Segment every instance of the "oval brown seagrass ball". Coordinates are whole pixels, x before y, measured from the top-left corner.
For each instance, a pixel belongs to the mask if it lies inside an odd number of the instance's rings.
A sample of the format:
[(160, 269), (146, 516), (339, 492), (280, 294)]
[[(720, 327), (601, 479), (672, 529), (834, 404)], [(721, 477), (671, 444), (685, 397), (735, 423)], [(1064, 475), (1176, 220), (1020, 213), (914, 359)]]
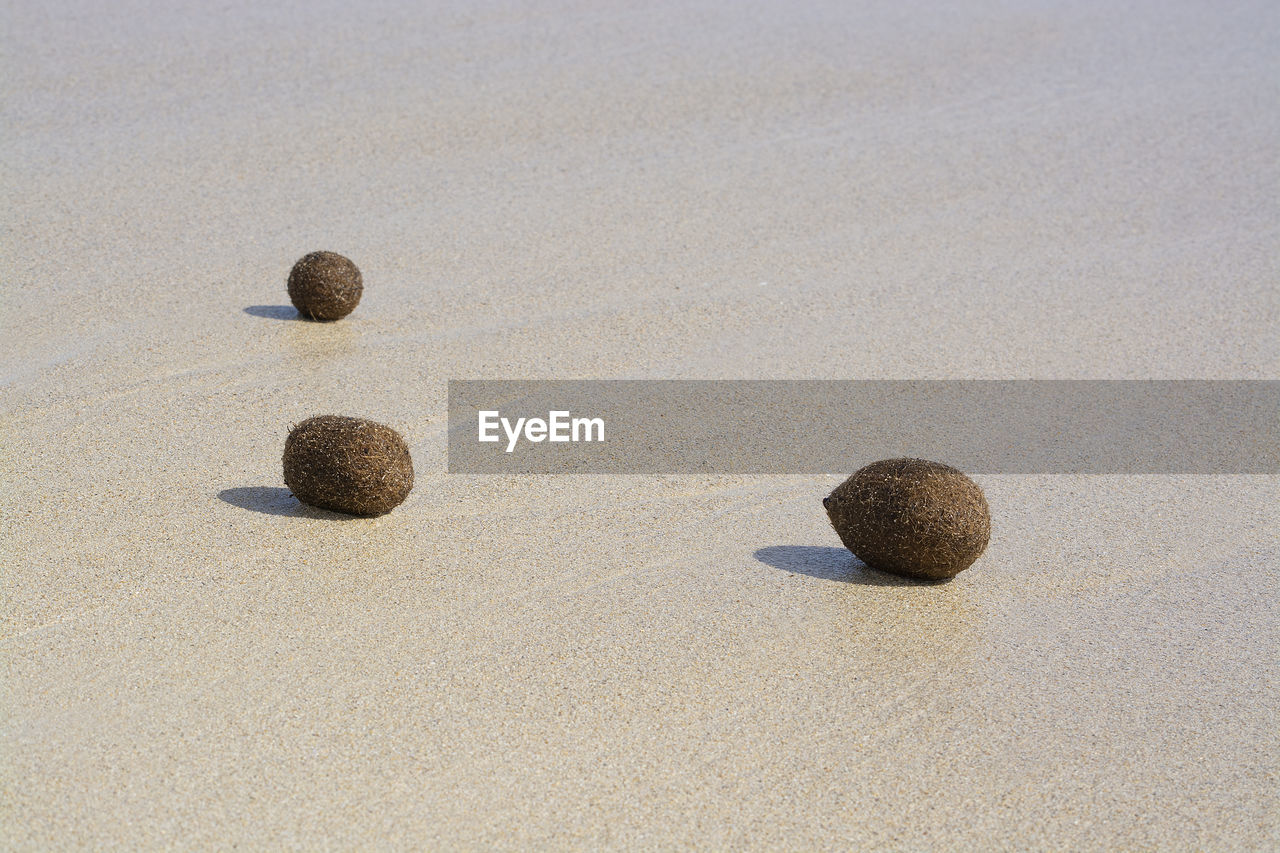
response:
[(407, 444), (395, 430), (372, 421), (351, 417), (327, 415), (307, 419), (292, 429), (285, 443), (283, 462), (285, 483), (299, 500), (316, 507), (367, 516), (386, 513), (404, 501), (413, 486), (413, 465)]
[(306, 255), (294, 265), (289, 275), (287, 287), (290, 299), (300, 313), (314, 320), (334, 321), (349, 315), (359, 303), (363, 290), (361, 273), (354, 263), (342, 255), (326, 251), (318, 251)]
[(903, 458), (878, 461), (859, 470), (833, 491), (823, 502), (830, 520), (844, 545), (868, 566), (886, 572), (928, 580), (949, 579), (970, 566), (986, 548), (990, 535), (990, 512), (982, 489), (959, 470), (943, 464), (919, 459)]

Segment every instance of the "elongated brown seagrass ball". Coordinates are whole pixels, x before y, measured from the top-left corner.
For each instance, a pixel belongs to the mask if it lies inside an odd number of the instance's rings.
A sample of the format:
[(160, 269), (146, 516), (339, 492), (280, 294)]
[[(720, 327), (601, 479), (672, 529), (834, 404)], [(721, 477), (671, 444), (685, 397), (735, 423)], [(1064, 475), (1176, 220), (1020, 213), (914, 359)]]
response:
[(903, 458), (878, 461), (862, 468), (834, 490), (823, 502), (832, 524), (844, 545), (868, 566), (886, 572), (928, 580), (949, 579), (970, 566), (984, 552), (990, 537), (990, 512), (981, 488), (959, 470), (943, 464), (919, 459)]
[(300, 313), (314, 320), (331, 321), (343, 318), (352, 312), (360, 301), (363, 289), (361, 273), (354, 263), (342, 255), (326, 251), (317, 251), (304, 256), (293, 267), (289, 275), (287, 288), (291, 301)]
[(299, 500), (317, 507), (358, 515), (381, 515), (405, 501), (413, 485), (413, 467), (408, 447), (399, 434), (389, 427), (361, 418), (327, 415), (307, 419), (292, 429), (286, 441), (283, 457), (285, 483)]

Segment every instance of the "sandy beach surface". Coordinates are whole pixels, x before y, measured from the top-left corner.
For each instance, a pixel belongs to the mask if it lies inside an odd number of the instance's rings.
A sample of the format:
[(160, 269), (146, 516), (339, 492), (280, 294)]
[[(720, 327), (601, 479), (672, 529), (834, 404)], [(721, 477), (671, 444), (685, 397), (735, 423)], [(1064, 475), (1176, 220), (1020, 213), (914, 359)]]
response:
[[(819, 503), (841, 477), (586, 476), (488, 477), (445, 474), (445, 391), (448, 378), (1275, 378), (1280, 376), (1280, 9), (1274, 2), (680, 2), (216, 3), (199, 10), (137, 0), (110, 3), (8, 2), (3, 9), (3, 218), (0, 369), (0, 846), (6, 849), (642, 848), (1227, 850), (1280, 848), (1280, 478), (1273, 476), (978, 476), (992, 509), (994, 540), (974, 568), (940, 587), (870, 572), (839, 546)], [(330, 411), (393, 424), (412, 446), (418, 477), (409, 501), (384, 518), (356, 520), (302, 506), (284, 489), (279, 459), (289, 424)], [(329, 326), (297, 319), (283, 288), (291, 263), (315, 248), (344, 252), (363, 269), (366, 297), (349, 319)]]

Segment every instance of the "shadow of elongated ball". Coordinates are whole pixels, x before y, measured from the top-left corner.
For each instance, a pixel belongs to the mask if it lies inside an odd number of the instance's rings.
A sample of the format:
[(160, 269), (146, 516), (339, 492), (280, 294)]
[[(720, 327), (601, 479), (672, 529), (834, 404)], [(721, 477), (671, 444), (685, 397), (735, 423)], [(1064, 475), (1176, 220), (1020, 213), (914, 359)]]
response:
[(868, 566), (885, 572), (927, 580), (949, 579), (970, 566), (984, 552), (990, 537), (990, 511), (981, 488), (959, 470), (943, 464), (919, 459), (902, 458), (878, 461), (860, 469), (822, 501), (831, 522), (844, 545)]
[(289, 297), (296, 309), (305, 316), (319, 321), (334, 321), (349, 315), (359, 303), (363, 290), (361, 273), (354, 263), (342, 255), (324, 250), (308, 254), (296, 262), (290, 273), (287, 286)]
[(315, 507), (364, 516), (380, 515), (389, 511), (404, 501), (413, 486), (413, 465), (407, 444), (395, 430), (372, 421), (351, 417), (326, 415), (307, 419), (293, 428), (286, 440), (283, 461), (285, 483), (298, 499)]

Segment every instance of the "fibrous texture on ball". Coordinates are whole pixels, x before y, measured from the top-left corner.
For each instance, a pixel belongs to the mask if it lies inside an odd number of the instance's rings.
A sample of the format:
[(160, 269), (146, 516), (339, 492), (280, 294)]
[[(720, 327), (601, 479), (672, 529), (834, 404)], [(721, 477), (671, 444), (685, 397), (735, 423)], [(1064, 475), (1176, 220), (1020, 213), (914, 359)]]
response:
[(354, 263), (342, 255), (325, 251), (307, 254), (294, 265), (288, 279), (288, 293), (293, 304), (301, 314), (315, 320), (332, 321), (340, 319), (351, 313), (359, 303), (363, 290), (361, 273)]
[(286, 441), (283, 458), (285, 483), (299, 500), (317, 507), (358, 515), (381, 515), (404, 501), (413, 486), (413, 467), (408, 447), (399, 434), (389, 427), (365, 419), (329, 415), (310, 418), (293, 428)]
[(970, 566), (986, 548), (990, 535), (990, 519), (988, 506), (981, 488), (959, 470), (940, 463), (906, 458), (878, 461), (859, 470), (831, 493), (823, 502), (831, 522), (844, 545), (868, 566), (883, 571), (921, 579), (936, 580), (949, 579)]

